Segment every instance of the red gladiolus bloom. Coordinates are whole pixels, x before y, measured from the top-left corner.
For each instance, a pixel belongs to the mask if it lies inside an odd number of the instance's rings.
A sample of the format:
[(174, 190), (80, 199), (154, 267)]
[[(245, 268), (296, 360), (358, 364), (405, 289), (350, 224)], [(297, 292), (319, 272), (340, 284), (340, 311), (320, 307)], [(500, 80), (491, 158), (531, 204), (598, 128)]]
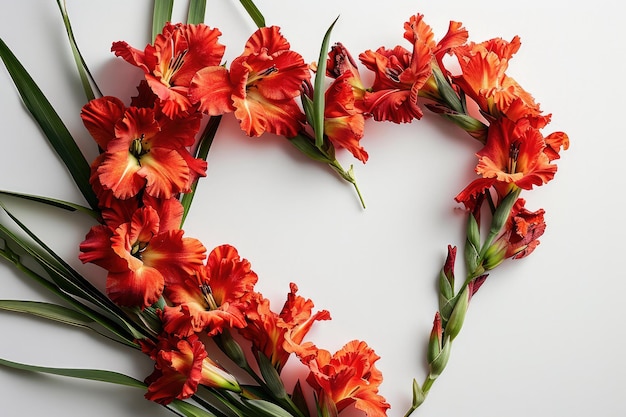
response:
[(548, 157), (544, 152), (546, 146), (544, 138), (540, 131), (523, 122), (517, 124), (506, 119), (502, 119), (495, 122), (490, 126), (485, 147), (477, 153), (479, 161), (476, 171), (486, 178), (495, 178), (500, 182), (513, 183), (523, 189), (531, 189), (533, 185), (540, 185), (546, 183), (552, 179), (557, 169), (556, 165), (551, 165)]
[(330, 313), (324, 309), (312, 315), (313, 302), (296, 295), (297, 289), (296, 284), (291, 283), (288, 298), (279, 314), (274, 313), (270, 308), (269, 301), (256, 292), (247, 312), (248, 325), (239, 331), (244, 337), (252, 342), (253, 349), (264, 354), (279, 372), (288, 360), (290, 353), (294, 351), (293, 347), (299, 345), (316, 320), (330, 320)]
[(369, 417), (381, 417), (386, 416), (386, 411), (390, 406), (383, 397), (378, 394), (378, 389), (383, 380), (382, 373), (373, 365), (379, 358), (371, 348), (364, 342), (355, 340), (348, 343), (341, 349), (333, 355), (320, 348), (314, 358), (306, 362), (310, 370), (307, 381), (313, 388), (321, 400), (320, 403), (330, 400), (334, 403), (338, 412), (353, 404), (358, 409), (362, 411)]
[(335, 79), (325, 92), (324, 127), (324, 133), (336, 148), (345, 148), (355, 157), (365, 163), (368, 159), (368, 155), (359, 142), (364, 135), (365, 115), (365, 105), (363, 100), (365, 93), (365, 88), (362, 84), (358, 70), (354, 61), (349, 53), (341, 43), (337, 43), (332, 48), (327, 61), (327, 75)]
[(417, 103), (419, 90), (430, 76), (430, 57), (428, 49), (424, 43), (416, 45), (420, 52), (413, 54), (405, 48), (397, 45), (392, 51), (382, 47), (375, 52), (369, 50), (362, 53), (359, 57), (362, 63), (369, 69), (375, 72), (375, 80), (370, 93), (366, 94), (365, 101), (369, 111), (377, 121), (392, 121), (396, 123), (407, 123), (414, 119), (420, 119), (423, 114)]
[(244, 327), (246, 323), (244, 313), (248, 302), (247, 298), (252, 291), (258, 279), (256, 273), (251, 270), (250, 264), (246, 259), (242, 259), (235, 248), (229, 245), (223, 245), (214, 249), (210, 253), (206, 264), (198, 268), (194, 275), (181, 276), (169, 283), (165, 290), (165, 296), (175, 307), (166, 307), (163, 314), (165, 331), (169, 333), (186, 336), (199, 332), (206, 331), (211, 336), (220, 333), (224, 327), (237, 328)]
[(496, 118), (506, 115), (509, 119), (532, 118), (535, 122), (535, 127), (540, 128), (545, 126), (549, 120), (549, 116), (542, 116), (540, 108), (532, 96), (526, 91), (512, 78), (505, 74), (510, 59), (519, 49), (521, 45), (520, 38), (516, 36), (509, 42), (497, 38), (478, 44), (473, 43), (452, 49), (458, 60), (462, 74), (453, 77), (454, 82), (470, 97), (477, 102), (482, 111)]
[(236, 379), (208, 357), (204, 344), (194, 335), (187, 338), (179, 338), (171, 336), (162, 336), (156, 344), (145, 340), (140, 341), (144, 353), (151, 357), (155, 362), (155, 370), (146, 380), (148, 391), (144, 396), (149, 400), (166, 405), (176, 399), (185, 399), (191, 397), (197, 390), (200, 385), (217, 388), (227, 389), (239, 393), (241, 389)]
[(529, 190), (535, 185), (539, 186), (551, 180), (557, 171), (557, 166), (550, 164), (551, 160), (546, 153), (546, 142), (539, 129), (534, 128), (526, 118), (516, 122), (505, 118), (494, 121), (489, 128), (486, 144), (477, 154), (479, 161), (475, 171), (483, 177), (475, 180), (456, 196), (456, 200), (460, 202), (468, 202), (492, 186), (496, 186), (505, 189), (504, 185)]
[[(375, 52), (368, 50), (360, 55), (361, 62), (369, 69), (375, 72), (375, 80), (370, 93), (366, 94), (365, 101), (375, 120), (386, 120), (398, 123), (405, 123), (422, 117), (423, 113), (418, 106), (418, 95), (423, 94), (429, 98), (433, 93), (432, 88), (427, 83), (431, 84), (432, 76), (432, 65), (441, 65), (441, 58), (450, 48), (460, 45), (467, 40), (467, 32), (458, 22), (451, 22), (447, 33), (439, 43), (435, 43), (432, 28), (423, 22), (423, 15), (417, 14), (405, 23), (405, 29), (404, 38), (413, 44), (412, 52), (398, 45), (392, 51), (382, 47)], [(421, 93), (422, 88), (427, 91)]]
[(524, 207), (525, 203), (525, 199), (518, 199), (511, 211), (511, 215), (507, 224), (507, 228), (504, 237), (507, 242), (507, 248), (505, 256), (507, 258), (519, 259), (528, 256), (540, 243), (538, 239), (544, 233), (546, 226), (544, 219), (545, 212), (542, 208), (532, 213)]
[(150, 87), (163, 103), (163, 111), (168, 117), (172, 118), (181, 116), (192, 108), (193, 103), (188, 99), (188, 90), (193, 76), (202, 68), (220, 65), (225, 49), (217, 40), (221, 33), (218, 29), (213, 29), (203, 24), (176, 24), (166, 23), (161, 34), (157, 35), (153, 45), (147, 45), (144, 52), (132, 47), (122, 41), (113, 43), (111, 50), (128, 62), (142, 69), (145, 73), (145, 77)]
[(155, 197), (168, 199), (178, 193), (190, 191), (191, 184), (197, 177), (206, 175), (206, 162), (195, 158), (191, 155), (188, 148), (193, 144), (200, 125), (200, 116), (196, 115), (173, 120), (150, 108), (125, 107), (121, 101), (114, 97), (105, 97), (90, 101), (83, 109), (81, 116), (86, 127), (104, 152), (103, 158), (97, 160), (97, 177), (103, 188), (111, 191), (116, 198), (125, 199), (135, 196), (142, 190)]
[(193, 80), (190, 95), (192, 101), (198, 101), (200, 110), (211, 115), (216, 115), (234, 111), (242, 129), (250, 136), (259, 136), (266, 131), (287, 137), (294, 137), (301, 129), (305, 118), (294, 98), (300, 95), (302, 82), (310, 79), (309, 70), (301, 55), (290, 50), (290, 45), (281, 34), (277, 26), (260, 28), (250, 37), (245, 46), (243, 54), (233, 61), (229, 71), (221, 67), (211, 67), (200, 71)]
[[(164, 222), (160, 222), (159, 212), (151, 206), (144, 206), (135, 211), (130, 220), (115, 226), (101, 225), (93, 226), (80, 246), (81, 253), (78, 258), (84, 263), (90, 262), (108, 270), (106, 286), (107, 295), (118, 305), (144, 308), (156, 302), (161, 295), (166, 281), (179, 279), (195, 272), (196, 268), (202, 264), (207, 249), (196, 239), (183, 237), (183, 230), (171, 227), (180, 225), (180, 219), (176, 222), (166, 220), (167, 213), (164, 214)], [(176, 200), (169, 200), (164, 211), (169, 211), (170, 204), (181, 204)]]
[(544, 233), (546, 226), (544, 219), (544, 210), (540, 209), (535, 212), (531, 212), (524, 207), (526, 201), (520, 198), (514, 204), (503, 230), (497, 240), (489, 247), (485, 253), (485, 258), (483, 264), (486, 270), (493, 269), (507, 258), (518, 259), (525, 257), (532, 253), (539, 244), (538, 238)]

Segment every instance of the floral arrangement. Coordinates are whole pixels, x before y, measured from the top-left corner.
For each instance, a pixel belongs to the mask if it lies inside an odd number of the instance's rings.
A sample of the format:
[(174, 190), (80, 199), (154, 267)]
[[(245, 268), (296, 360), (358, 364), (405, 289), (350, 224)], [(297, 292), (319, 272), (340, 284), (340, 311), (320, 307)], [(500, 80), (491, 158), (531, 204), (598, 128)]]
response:
[[(206, 158), (221, 119), (232, 113), (247, 136), (271, 134), (283, 137), (309, 158), (325, 164), (354, 187), (361, 206), (366, 207), (351, 166), (345, 170), (334, 155), (343, 148), (363, 164), (369, 156), (361, 144), (366, 120), (408, 123), (422, 117), (424, 108), (455, 124), (483, 147), (476, 155), (476, 178), (454, 197), (466, 212), (467, 222), (463, 251), (464, 276), (459, 285), (455, 266), (458, 248), (450, 245), (438, 279), (439, 297), (427, 350), (428, 375), (411, 387), (413, 402), (403, 415), (409, 416), (423, 403), (435, 380), (444, 370), (473, 296), (502, 261), (526, 257), (536, 248), (545, 229), (544, 211), (527, 209), (521, 193), (551, 181), (557, 171), (556, 160), (569, 143), (565, 132), (543, 133), (550, 120), (531, 95), (507, 74), (508, 62), (521, 46), (519, 37), (473, 42), (463, 24), (453, 21), (439, 41), (421, 14), (409, 16), (404, 26), (403, 45), (363, 51), (356, 60), (342, 43), (331, 43), (333, 23), (324, 37), (317, 63), (309, 64), (295, 51), (277, 26), (266, 26), (263, 16), (251, 1), (240, 0), (259, 29), (250, 35), (240, 56), (225, 65), (220, 30), (203, 24), (205, 2), (192, 0), (187, 23), (171, 23), (171, 2), (155, 1), (152, 42), (141, 49), (122, 41), (112, 44), (112, 52), (145, 74), (136, 91), (121, 98), (101, 94), (80, 53), (64, 6), (58, 2), (87, 98), (80, 117), (100, 152), (95, 160), (87, 163), (59, 117), (5, 43), (0, 40), (0, 55), (28, 109), (70, 171), (88, 206), (6, 190), (0, 192), (0, 198), (20, 198), (92, 216), (94, 223), (80, 246), (78, 258), (107, 270), (105, 295), (40, 240), (1, 200), (4, 216), (0, 225), (0, 254), (11, 265), (64, 300), (60, 304), (1, 299), (0, 309), (23, 312), (87, 328), (133, 349), (139, 349), (154, 361), (154, 371), (143, 381), (105, 370), (45, 368), (1, 359), (0, 364), (14, 368), (117, 383), (145, 389), (145, 397), (183, 416), (336, 416), (352, 406), (368, 416), (386, 416), (390, 405), (378, 392), (384, 374), (375, 366), (379, 357), (365, 341), (349, 340), (334, 354), (306, 339), (316, 321), (331, 319), (329, 310), (315, 311), (313, 301), (298, 294), (297, 284), (292, 283), (284, 305), (278, 310), (254, 286), (260, 278), (236, 248), (227, 244), (209, 249), (183, 229), (196, 189), (207, 172)], [(293, 355), (309, 372), (305, 379), (287, 388), (280, 373)], [(372, 85), (364, 85), (360, 73), (364, 68), (375, 75)], [(214, 350), (219, 350), (229, 361), (217, 360)]]

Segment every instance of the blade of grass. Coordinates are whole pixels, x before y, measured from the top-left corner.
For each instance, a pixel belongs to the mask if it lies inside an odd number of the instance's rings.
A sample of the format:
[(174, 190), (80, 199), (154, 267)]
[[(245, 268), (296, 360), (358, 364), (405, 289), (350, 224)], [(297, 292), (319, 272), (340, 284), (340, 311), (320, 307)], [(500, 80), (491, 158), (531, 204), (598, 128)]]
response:
[(40, 126), (46, 137), (66, 166), (79, 189), (91, 208), (97, 209), (97, 198), (89, 183), (90, 167), (70, 133), (50, 103), (30, 76), (5, 43), (0, 38), (0, 55), (25, 105)]

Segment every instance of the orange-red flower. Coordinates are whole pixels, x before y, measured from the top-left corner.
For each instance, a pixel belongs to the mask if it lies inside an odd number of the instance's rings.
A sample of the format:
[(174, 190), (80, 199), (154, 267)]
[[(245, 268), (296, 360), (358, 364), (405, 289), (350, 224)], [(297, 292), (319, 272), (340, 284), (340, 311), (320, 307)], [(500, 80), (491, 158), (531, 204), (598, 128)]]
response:
[[(173, 214), (183, 214), (181, 210), (171, 206), (181, 207), (179, 200), (167, 200), (160, 211), (150, 206), (144, 206), (135, 211), (129, 221), (116, 225), (101, 225), (93, 226), (80, 246), (81, 253), (78, 258), (84, 263), (90, 262), (108, 270), (106, 286), (107, 295), (117, 304), (125, 306), (136, 306), (144, 308), (156, 302), (160, 297), (167, 281), (179, 279), (193, 273), (203, 262), (206, 250), (197, 239), (183, 237), (183, 231), (178, 228), (180, 217), (173, 219), (166, 218)], [(162, 222), (160, 214), (164, 217)]]
[(534, 212), (529, 211), (525, 207), (525, 200), (520, 198), (514, 204), (503, 230), (495, 242), (486, 250), (483, 265), (487, 270), (494, 268), (507, 258), (518, 259), (525, 257), (532, 253), (539, 244), (538, 238), (544, 233), (546, 226), (544, 219), (544, 210), (540, 209)]
[(495, 186), (501, 190), (502, 197), (513, 187), (529, 190), (535, 185), (539, 186), (551, 180), (557, 171), (557, 166), (550, 163), (551, 159), (546, 152), (546, 141), (541, 132), (526, 119), (515, 122), (505, 118), (493, 121), (489, 128), (486, 144), (477, 154), (479, 160), (475, 171), (482, 177), (469, 184), (455, 199), (460, 202), (467, 202), (490, 187)]
[(200, 116), (196, 114), (183, 118), (173, 120), (164, 116), (157, 110), (150, 108), (125, 107), (121, 100), (108, 96), (91, 101), (83, 107), (81, 115), (85, 126), (104, 152), (104, 156), (96, 160), (97, 177), (103, 188), (111, 191), (116, 198), (124, 199), (136, 196), (142, 190), (155, 197), (168, 199), (178, 193), (190, 191), (191, 184), (197, 177), (206, 175), (206, 162), (195, 158), (191, 155), (188, 148), (193, 144), (200, 125)]
[(354, 340), (345, 345), (332, 356), (327, 350), (319, 349), (314, 357), (304, 363), (311, 369), (306, 381), (314, 388), (322, 404), (326, 401), (332, 401), (335, 405), (338, 413), (353, 403), (356, 409), (363, 411), (369, 417), (381, 417), (386, 416), (386, 411), (390, 406), (378, 392), (379, 387), (383, 380), (382, 373), (373, 365), (380, 358), (365, 342)]
[(147, 45), (143, 51), (133, 48), (123, 41), (113, 43), (111, 50), (128, 62), (142, 69), (145, 73), (145, 77), (150, 87), (163, 103), (163, 111), (170, 118), (178, 117), (192, 110), (193, 103), (188, 98), (189, 86), (194, 75), (202, 68), (220, 65), (225, 49), (218, 41), (221, 32), (217, 29), (211, 28), (203, 24), (176, 24), (166, 23), (161, 34), (157, 35), (153, 45)]
[(222, 67), (210, 67), (198, 72), (191, 85), (190, 96), (193, 101), (198, 101), (200, 110), (211, 115), (216, 115), (234, 111), (242, 129), (250, 136), (259, 136), (265, 131), (292, 138), (301, 130), (305, 117), (294, 99), (300, 95), (302, 83), (310, 78), (309, 70), (301, 55), (290, 50), (290, 45), (282, 35), (277, 26), (259, 28), (248, 40), (243, 53), (232, 62), (229, 71)]
[(259, 293), (255, 293), (247, 312), (248, 326), (239, 330), (244, 337), (252, 342), (253, 349), (265, 355), (279, 372), (283, 368), (294, 348), (301, 344), (303, 339), (316, 320), (330, 320), (330, 312), (322, 310), (312, 315), (313, 302), (295, 294), (298, 289), (295, 283), (291, 283), (287, 300), (279, 314), (271, 311), (269, 300), (262, 297)]
[(324, 127), (324, 132), (332, 144), (337, 148), (345, 148), (357, 158), (363, 162), (367, 161), (368, 155), (359, 142), (364, 135), (365, 115), (365, 106), (363, 100), (365, 93), (365, 88), (362, 83), (356, 64), (347, 50), (341, 43), (337, 43), (332, 48), (327, 61), (327, 74), (335, 79), (325, 92)]
[(538, 128), (544, 127), (549, 122), (549, 116), (543, 116), (539, 107), (530, 93), (523, 89), (513, 78), (505, 74), (510, 60), (519, 49), (522, 43), (516, 35), (510, 42), (496, 38), (477, 44), (473, 43), (456, 47), (452, 49), (459, 62), (461, 73), (452, 77), (455, 83), (463, 90), (466, 95), (476, 101), (482, 111), (496, 118), (506, 115), (509, 119), (516, 120), (523, 118), (532, 118)]
[(219, 334), (224, 327), (239, 328), (246, 325), (244, 312), (248, 302), (247, 298), (253, 290), (258, 278), (255, 272), (251, 270), (250, 264), (246, 259), (242, 259), (235, 248), (229, 245), (221, 245), (212, 250), (208, 257), (207, 263), (198, 268), (193, 275), (179, 276), (172, 280), (165, 289), (165, 296), (175, 307), (165, 307), (163, 315), (165, 332), (186, 336), (199, 332), (205, 331), (210, 335)]
[(208, 356), (204, 344), (194, 335), (187, 338), (181, 338), (169, 335), (161, 335), (157, 343), (146, 340), (140, 341), (142, 351), (156, 361), (153, 373), (147, 377), (148, 391), (145, 395), (147, 399), (162, 404), (168, 404), (175, 399), (185, 399), (191, 397), (197, 390), (200, 385), (209, 387), (225, 389), (239, 393), (241, 389), (235, 377), (228, 373)]
[(386, 120), (398, 123), (405, 123), (422, 117), (423, 113), (418, 104), (419, 95), (432, 96), (432, 91), (421, 92), (422, 89), (432, 90), (437, 88), (427, 84), (432, 84), (432, 65), (440, 65), (442, 56), (451, 48), (464, 43), (467, 38), (467, 32), (458, 22), (451, 22), (447, 34), (436, 44), (431, 28), (423, 20), (423, 15), (417, 14), (409, 19), (405, 24), (404, 38), (413, 44), (411, 52), (400, 45), (390, 50), (382, 47), (375, 51), (367, 50), (359, 56), (362, 63), (375, 73), (375, 80), (370, 92), (365, 97), (365, 103), (375, 120)]
[(506, 227), (503, 239), (507, 240), (507, 248), (505, 256), (507, 258), (519, 259), (528, 256), (540, 243), (538, 239), (544, 233), (546, 226), (544, 219), (545, 211), (542, 209), (532, 212), (526, 209), (524, 199), (518, 199), (512, 208), (510, 217)]

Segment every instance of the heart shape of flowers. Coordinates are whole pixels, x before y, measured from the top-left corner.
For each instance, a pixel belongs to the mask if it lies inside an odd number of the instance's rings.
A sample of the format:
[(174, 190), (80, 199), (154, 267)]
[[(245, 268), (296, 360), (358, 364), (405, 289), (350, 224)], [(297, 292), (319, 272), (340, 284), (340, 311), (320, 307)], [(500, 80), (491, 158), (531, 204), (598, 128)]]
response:
[[(335, 154), (343, 148), (363, 164), (370, 158), (362, 143), (367, 120), (400, 124), (423, 118), (425, 109), (451, 122), (477, 144), (475, 177), (453, 197), (467, 218), (463, 254), (465, 274), (458, 289), (456, 269), (457, 247), (449, 246), (438, 280), (438, 305), (427, 347), (428, 374), (421, 384), (414, 380), (412, 404), (407, 415), (422, 404), (431, 387), (447, 365), (451, 344), (460, 332), (471, 300), (493, 270), (506, 259), (522, 259), (534, 251), (546, 227), (543, 209), (530, 211), (520, 193), (552, 181), (557, 170), (555, 162), (570, 144), (565, 132), (543, 133), (551, 118), (507, 72), (509, 62), (521, 45), (518, 36), (509, 41), (497, 38), (474, 44), (460, 22), (451, 22), (447, 32), (437, 40), (421, 14), (414, 14), (404, 23), (404, 45), (364, 51), (355, 60), (343, 43), (329, 44), (330, 28), (317, 63), (309, 66), (290, 45), (277, 26), (262, 26), (249, 37), (240, 55), (227, 65), (222, 62), (225, 48), (219, 41), (221, 32), (204, 24), (168, 24), (143, 51), (122, 41), (113, 43), (112, 52), (143, 71), (144, 77), (127, 107), (122, 99), (106, 95), (92, 100), (82, 108), (81, 119), (101, 151), (91, 165), (90, 183), (100, 218), (80, 246), (80, 260), (106, 269), (106, 294), (113, 303), (148, 325), (132, 339), (155, 363), (154, 372), (146, 378), (146, 398), (165, 405), (197, 396), (199, 387), (213, 389), (248, 406), (251, 410), (306, 415), (306, 396), (299, 381), (288, 394), (280, 375), (292, 354), (307, 368), (305, 379), (313, 393), (318, 414), (332, 417), (352, 406), (370, 416), (384, 416), (390, 406), (378, 390), (384, 376), (375, 364), (381, 357), (363, 340), (349, 340), (334, 354), (306, 339), (313, 325), (332, 316), (326, 309), (315, 311), (313, 301), (300, 295), (296, 283), (290, 284), (286, 302), (278, 312), (256, 287), (261, 278), (233, 245), (225, 244), (209, 249), (182, 230), (200, 179), (208, 175), (207, 156), (221, 118), (231, 112), (245, 134), (254, 138), (268, 133), (283, 137), (308, 158), (325, 164), (354, 187), (364, 207), (352, 166), (345, 170)], [(212, 358), (206, 344), (211, 338), (233, 363), (250, 374), (258, 385), (252, 388)], [(360, 74), (364, 68), (373, 74), (373, 82), (366, 86)], [(283, 411), (264, 409), (269, 397)], [(453, 57), (456, 69), (443, 61), (446, 55)]]

